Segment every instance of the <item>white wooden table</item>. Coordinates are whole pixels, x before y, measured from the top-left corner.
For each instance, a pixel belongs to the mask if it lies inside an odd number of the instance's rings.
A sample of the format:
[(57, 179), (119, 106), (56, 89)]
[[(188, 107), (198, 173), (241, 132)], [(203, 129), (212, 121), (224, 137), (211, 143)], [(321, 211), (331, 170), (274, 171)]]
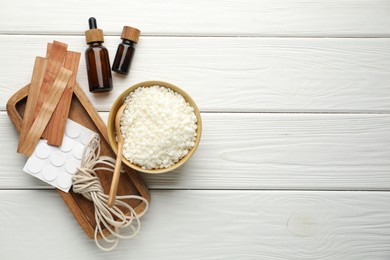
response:
[[(8, 1), (0, 2), (0, 259), (290, 259), (390, 259), (390, 0), (282, 0), (184, 1), (180, 0), (152, 1), (49, 1)], [(192, 96), (201, 109), (204, 123), (203, 137), (198, 151), (188, 164), (171, 174), (154, 176), (142, 175), (151, 189), (152, 203), (138, 237), (130, 241), (122, 241), (114, 252), (104, 254), (86, 237), (57, 193), (42, 182), (22, 172), (25, 159), (16, 153), (17, 135), (5, 113), (5, 103), (11, 95), (29, 82), (35, 56), (44, 55), (47, 42), (57, 40), (69, 43), (69, 49), (84, 52), (86, 47), (84, 34), (89, 16), (95, 16), (103, 30), (112, 62), (123, 24), (134, 26), (143, 30), (129, 77), (114, 76), (115, 90), (107, 96), (88, 96), (106, 121), (112, 101), (131, 84), (146, 80), (163, 80), (180, 86)], [(77, 81), (87, 90), (85, 61), (82, 57)]]

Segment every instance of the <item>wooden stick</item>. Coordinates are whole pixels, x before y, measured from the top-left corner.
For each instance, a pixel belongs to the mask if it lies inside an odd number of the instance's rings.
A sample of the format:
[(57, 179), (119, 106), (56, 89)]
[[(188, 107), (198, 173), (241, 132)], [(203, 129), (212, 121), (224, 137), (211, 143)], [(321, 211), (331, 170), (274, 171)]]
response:
[(63, 136), (65, 131), (66, 123), (68, 117), (74, 89), (80, 58), (80, 53), (76, 52), (68, 51), (65, 61), (64, 68), (71, 70), (73, 74), (68, 83), (60, 100), (58, 105), (55, 110), (53, 115), (50, 120), (43, 134), (43, 137), (48, 140), (48, 144), (58, 146), (62, 145)]
[(118, 188), (121, 170), (122, 158), (123, 145), (123, 141), (118, 143), (118, 149), (115, 167), (112, 180), (110, 189), (109, 194), (108, 206), (111, 207), (114, 205)]
[(52, 50), (53, 44), (54, 43), (48, 43), (47, 45), (46, 54), (46, 58), (49, 58), (51, 50)]
[(42, 105), (42, 107), (38, 114), (25, 139), (19, 152), (27, 156), (31, 156), (39, 140), (57, 105), (72, 74), (70, 70), (63, 68), (61, 68), (52, 86), (50, 86), (47, 97), (45, 101)]
[(45, 72), (37, 104), (35, 108), (35, 117), (37, 116), (47, 96), (48, 89), (53, 83), (58, 73), (62, 67), (64, 62), (67, 51), (67, 44), (56, 41), (55, 40), (50, 48), (50, 53), (47, 59), (47, 63)]
[(31, 83), (29, 89), (27, 102), (25, 111), (22, 123), (17, 150), (18, 153), (21, 147), (25, 140), (27, 134), (33, 123), (35, 114), (35, 108), (38, 100), (40, 89), (42, 83), (47, 61), (45, 58), (40, 57), (36, 57), (32, 76)]
[(118, 187), (120, 174), (121, 170), (122, 159), (123, 147), (124, 139), (121, 132), (120, 126), (120, 122), (123, 112), (127, 105), (125, 102), (119, 109), (117, 112), (115, 119), (115, 125), (118, 142), (118, 148), (115, 166), (114, 172), (109, 193), (108, 206), (111, 207), (114, 205), (116, 198), (117, 191)]

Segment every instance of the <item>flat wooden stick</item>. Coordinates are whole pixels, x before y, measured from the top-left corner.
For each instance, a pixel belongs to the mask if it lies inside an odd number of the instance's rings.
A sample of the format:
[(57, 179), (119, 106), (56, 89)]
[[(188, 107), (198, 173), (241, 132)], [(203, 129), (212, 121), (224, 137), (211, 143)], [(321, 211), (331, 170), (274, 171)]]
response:
[(65, 131), (66, 123), (68, 117), (74, 89), (80, 58), (80, 53), (76, 52), (68, 51), (67, 54), (64, 65), (65, 68), (71, 70), (73, 74), (72, 75), (57, 106), (42, 136), (47, 140), (50, 145), (60, 146), (62, 144), (63, 136)]
[(48, 43), (47, 45), (46, 54), (46, 58), (49, 58), (51, 50), (52, 50), (53, 44), (54, 43)]
[(27, 134), (33, 123), (35, 114), (35, 108), (38, 100), (40, 89), (42, 83), (45, 70), (46, 66), (46, 59), (41, 57), (36, 57), (33, 72), (28, 94), (28, 98), (26, 103), (26, 107), (22, 123), (17, 150), (18, 153), (21, 147), (25, 140)]
[(72, 71), (64, 68), (61, 68), (52, 86), (50, 86), (47, 97), (40, 110), (24, 141), (20, 150), (20, 153), (24, 154), (27, 156), (31, 156), (39, 140), (57, 105), (71, 76), (72, 76)]
[(50, 53), (47, 59), (47, 63), (45, 72), (37, 104), (35, 110), (35, 117), (37, 116), (47, 96), (48, 89), (53, 83), (58, 73), (62, 67), (66, 56), (67, 50), (67, 44), (56, 41), (55, 40), (50, 48)]

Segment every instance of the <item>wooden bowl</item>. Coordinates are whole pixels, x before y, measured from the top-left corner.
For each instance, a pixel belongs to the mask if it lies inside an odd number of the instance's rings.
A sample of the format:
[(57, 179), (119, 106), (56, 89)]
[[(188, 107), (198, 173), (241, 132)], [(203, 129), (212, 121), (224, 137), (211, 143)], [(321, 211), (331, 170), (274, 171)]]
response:
[(197, 128), (196, 132), (197, 134), (194, 146), (191, 149), (186, 156), (173, 165), (167, 168), (159, 169), (144, 169), (141, 167), (128, 161), (124, 156), (121, 161), (133, 169), (141, 172), (155, 174), (163, 173), (171, 171), (179, 167), (185, 163), (194, 153), (198, 146), (200, 141), (202, 129), (202, 123), (200, 113), (198, 108), (192, 98), (185, 92), (181, 89), (169, 83), (164, 82), (160, 81), (144, 81), (146, 82), (141, 82), (132, 86), (125, 91), (117, 98), (112, 107), (109, 114), (108, 123), (108, 134), (109, 142), (115, 154), (117, 154), (118, 146), (116, 138), (115, 123), (115, 118), (118, 110), (124, 102), (125, 98), (132, 92), (141, 87), (148, 87), (152, 86), (157, 85), (172, 89), (174, 91), (182, 95), (187, 102), (194, 108), (194, 112), (197, 118)]

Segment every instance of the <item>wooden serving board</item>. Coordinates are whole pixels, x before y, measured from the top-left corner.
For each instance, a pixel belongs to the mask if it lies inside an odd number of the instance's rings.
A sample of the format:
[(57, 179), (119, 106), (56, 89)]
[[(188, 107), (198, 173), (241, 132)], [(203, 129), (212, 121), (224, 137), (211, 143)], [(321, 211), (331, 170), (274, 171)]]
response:
[[(112, 150), (108, 142), (107, 129), (105, 124), (96, 111), (79, 85), (76, 84), (73, 95), (69, 114), (69, 118), (99, 134), (101, 139), (101, 155), (106, 155), (116, 159), (116, 156)], [(85, 232), (90, 238), (94, 238), (94, 231), (96, 224), (93, 203), (79, 194), (74, 193), (72, 189), (67, 193), (57, 189), (62, 198), (73, 214), (75, 218)], [(121, 175), (118, 190), (118, 195), (126, 195), (130, 194), (142, 196), (150, 202), (150, 197), (148, 189), (138, 174), (130, 168), (124, 165), (126, 173)], [(10, 119), (18, 132), (20, 131), (28, 94), (29, 84), (14, 94), (7, 102), (7, 112)], [(112, 175), (104, 172), (97, 172), (102, 184), (105, 193), (108, 195), (111, 183)], [(126, 201), (139, 213), (145, 208), (145, 204), (134, 200)]]

